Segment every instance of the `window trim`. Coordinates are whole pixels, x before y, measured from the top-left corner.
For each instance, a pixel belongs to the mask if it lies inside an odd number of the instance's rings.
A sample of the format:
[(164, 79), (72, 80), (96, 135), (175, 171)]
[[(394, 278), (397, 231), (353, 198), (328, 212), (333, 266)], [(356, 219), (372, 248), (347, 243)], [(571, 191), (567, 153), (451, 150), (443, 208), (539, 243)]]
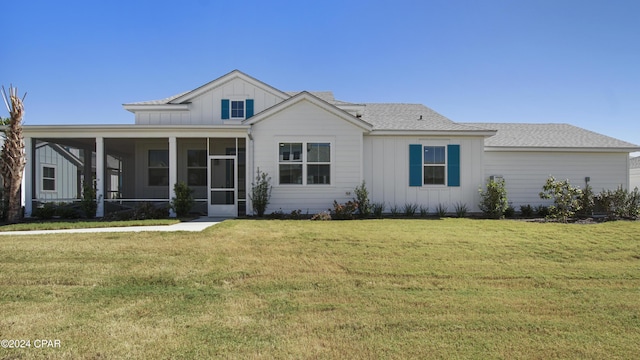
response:
[[(41, 181), (40, 183), (42, 192), (56, 192), (57, 190), (57, 166), (54, 164), (41, 164)], [(45, 173), (44, 168), (49, 168), (53, 169), (54, 174), (53, 178), (47, 177), (45, 177)], [(46, 180), (53, 180), (54, 189), (45, 189), (44, 182)]]
[[(422, 144), (422, 186), (435, 187), (447, 186), (448, 182), (448, 145), (428, 145)], [(424, 173), (427, 167), (440, 167), (444, 169), (443, 183), (433, 184), (429, 184), (425, 183), (425, 178)], [(443, 157), (445, 162), (441, 163), (429, 164), (425, 163), (425, 159), (424, 155), (427, 147), (432, 148), (443, 148), (444, 152)]]
[[(229, 101), (229, 120), (244, 120), (246, 117), (246, 99), (236, 99), (230, 98)], [(233, 116), (233, 110), (234, 112), (233, 105), (235, 103), (242, 103), (242, 116)]]
[[(333, 186), (334, 182), (335, 155), (334, 148), (334, 143), (332, 140), (312, 139), (308, 140), (292, 139), (281, 139), (276, 142), (276, 153), (277, 175), (277, 186), (290, 187), (298, 187), (302, 186), (307, 187), (321, 187), (323, 188)], [(296, 165), (298, 164), (302, 166), (302, 183), (280, 183), (280, 165)], [(329, 183), (325, 184), (319, 183), (308, 184), (308, 165), (329, 165)], [(307, 148), (308, 144), (329, 144), (329, 162), (309, 162), (307, 156)], [(280, 161), (280, 144), (284, 144), (301, 144), (301, 148), (302, 148), (300, 161)]]

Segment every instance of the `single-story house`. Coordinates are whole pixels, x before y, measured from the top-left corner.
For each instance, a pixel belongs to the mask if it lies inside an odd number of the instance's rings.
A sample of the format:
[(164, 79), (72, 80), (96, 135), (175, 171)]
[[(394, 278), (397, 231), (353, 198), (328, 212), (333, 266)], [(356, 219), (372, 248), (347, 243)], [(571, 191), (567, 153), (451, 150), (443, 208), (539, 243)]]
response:
[(629, 189), (631, 190), (637, 187), (638, 188), (640, 189), (640, 156), (636, 157), (634, 157), (630, 159), (630, 180)]
[[(24, 190), (26, 215), (42, 202), (53, 200), (41, 196), (38, 189), (43, 174), (36, 165), (42, 143), (57, 144), (67, 149), (79, 149), (82, 164), (94, 162), (93, 167), (83, 166), (84, 182), (91, 176), (97, 187), (99, 215), (141, 202), (168, 202), (174, 196), (173, 185), (182, 181), (195, 191), (197, 210), (209, 216), (236, 216), (252, 213), (250, 191), (258, 171), (269, 174), (273, 190), (267, 212), (300, 210), (311, 214), (331, 209), (333, 201), (344, 202), (354, 198), (354, 188), (365, 180), (372, 202), (384, 202), (388, 208), (414, 203), (432, 209), (441, 204), (453, 210), (454, 204), (466, 204), (471, 211), (478, 211), (479, 190), (491, 176), (504, 178), (512, 205), (541, 204), (538, 194), (548, 175), (569, 179), (577, 185), (591, 184), (594, 189), (629, 187), (629, 153), (640, 150), (636, 145), (566, 124), (531, 124), (457, 123), (420, 104), (374, 103), (353, 103), (336, 100), (331, 92), (285, 92), (236, 70), (198, 88), (165, 99), (123, 104), (124, 108), (134, 114), (135, 123), (124, 125), (42, 125), (24, 126), (27, 161)], [(57, 183), (72, 181), (64, 173), (55, 173)]]

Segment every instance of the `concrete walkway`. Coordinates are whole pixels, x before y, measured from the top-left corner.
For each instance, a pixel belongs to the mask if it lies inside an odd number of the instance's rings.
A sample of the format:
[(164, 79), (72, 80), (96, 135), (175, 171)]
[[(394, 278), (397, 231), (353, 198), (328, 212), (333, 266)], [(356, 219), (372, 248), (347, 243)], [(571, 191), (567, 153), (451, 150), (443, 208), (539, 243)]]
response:
[(147, 226), (110, 227), (100, 228), (65, 229), (61, 230), (42, 230), (20, 231), (12, 231), (0, 232), (0, 235), (30, 235), (53, 234), (76, 233), (97, 233), (120, 232), (167, 232), (178, 231), (199, 232), (209, 227), (217, 224), (223, 221), (225, 219), (215, 218), (201, 217), (192, 221), (178, 223), (171, 225)]

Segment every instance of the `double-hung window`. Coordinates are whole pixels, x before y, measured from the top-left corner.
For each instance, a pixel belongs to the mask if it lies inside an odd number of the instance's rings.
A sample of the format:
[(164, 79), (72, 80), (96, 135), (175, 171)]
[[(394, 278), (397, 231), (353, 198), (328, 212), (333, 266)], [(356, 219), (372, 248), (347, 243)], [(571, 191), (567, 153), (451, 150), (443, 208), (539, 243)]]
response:
[(445, 171), (446, 167), (445, 146), (424, 146), (423, 165), (424, 163), (423, 176), (423, 185), (445, 185)]
[(235, 99), (221, 99), (221, 119), (226, 120), (242, 120), (250, 118), (254, 115), (254, 100), (236, 97)]
[(231, 119), (244, 119), (245, 117), (245, 101), (243, 100), (233, 100), (230, 102), (231, 110)]
[(456, 144), (450, 144), (445, 146), (414, 144), (409, 144), (409, 186), (436, 186), (438, 185), (452, 187), (456, 187), (460, 186), (461, 179), (460, 156), (460, 145)]
[(42, 165), (42, 191), (56, 191), (56, 168), (52, 166)]
[(331, 185), (331, 143), (325, 142), (281, 142), (279, 145), (279, 184), (284, 185), (288, 184), (307, 185)]

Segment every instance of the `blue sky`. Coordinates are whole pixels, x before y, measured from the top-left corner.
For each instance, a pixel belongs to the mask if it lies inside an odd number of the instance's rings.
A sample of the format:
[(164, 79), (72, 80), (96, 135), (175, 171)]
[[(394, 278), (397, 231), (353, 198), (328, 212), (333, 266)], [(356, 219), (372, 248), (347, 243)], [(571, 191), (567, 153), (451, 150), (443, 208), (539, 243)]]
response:
[(27, 91), (25, 124), (108, 124), (133, 123), (133, 115), (122, 108), (122, 103), (163, 98), (198, 87), (236, 68), (281, 90), (332, 90), (338, 99), (355, 102), (393, 102), (422, 103), (458, 122), (556, 122), (569, 123), (640, 145), (640, 0), (538, 0), (348, 1), (215, 1), (211, 0), (181, 1), (19, 1), (4, 2), (0, 66), (0, 85), (17, 85), (21, 93)]

